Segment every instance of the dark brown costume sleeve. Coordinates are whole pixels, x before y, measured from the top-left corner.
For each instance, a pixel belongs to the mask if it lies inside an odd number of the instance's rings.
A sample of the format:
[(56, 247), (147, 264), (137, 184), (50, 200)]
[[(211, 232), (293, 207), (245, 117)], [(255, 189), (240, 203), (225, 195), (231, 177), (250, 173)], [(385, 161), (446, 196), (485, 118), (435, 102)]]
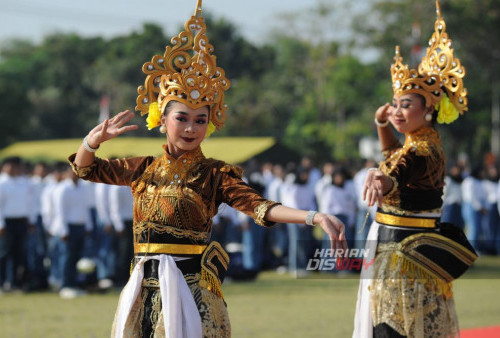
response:
[(74, 162), (76, 154), (72, 154), (68, 159), (71, 166), (78, 177), (93, 182), (117, 185), (129, 185), (142, 174), (145, 169), (155, 158), (150, 156), (108, 160), (110, 159), (101, 159), (96, 157), (94, 163), (87, 167), (78, 167)]
[(267, 221), (264, 219), (267, 212), (273, 206), (280, 204), (276, 202), (265, 199), (256, 191), (243, 181), (242, 176), (242, 171), (240, 168), (225, 164), (220, 170), (222, 174), (218, 192), (223, 202), (253, 218), (257, 224), (267, 227), (273, 226), (276, 223)]

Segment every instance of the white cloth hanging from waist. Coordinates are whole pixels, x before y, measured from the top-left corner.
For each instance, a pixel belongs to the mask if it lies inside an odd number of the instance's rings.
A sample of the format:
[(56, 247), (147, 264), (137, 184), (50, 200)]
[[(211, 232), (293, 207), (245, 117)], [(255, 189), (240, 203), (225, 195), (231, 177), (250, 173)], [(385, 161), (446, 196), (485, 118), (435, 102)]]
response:
[[(371, 338), (373, 334), (373, 322), (371, 314), (370, 294), (369, 287), (370, 287), (373, 275), (373, 267), (372, 265), (367, 269), (362, 269), (360, 279), (354, 324), (353, 338)], [(377, 222), (373, 222), (368, 233), (366, 243), (366, 247), (368, 254), (367, 260), (372, 262), (375, 257), (377, 247), (378, 231), (379, 225)]]
[(119, 338), (123, 337), (126, 322), (128, 318), (133, 305), (140, 292), (144, 275), (144, 263), (149, 260), (154, 259), (159, 261), (159, 282), (164, 323), (166, 337), (173, 338), (191, 338), (202, 337), (202, 331), (201, 318), (194, 299), (181, 271), (178, 268), (175, 261), (186, 259), (183, 257), (175, 257), (167, 255), (156, 255), (154, 256), (144, 256), (135, 266), (128, 282), (124, 288), (119, 303), (116, 324), (115, 338)]

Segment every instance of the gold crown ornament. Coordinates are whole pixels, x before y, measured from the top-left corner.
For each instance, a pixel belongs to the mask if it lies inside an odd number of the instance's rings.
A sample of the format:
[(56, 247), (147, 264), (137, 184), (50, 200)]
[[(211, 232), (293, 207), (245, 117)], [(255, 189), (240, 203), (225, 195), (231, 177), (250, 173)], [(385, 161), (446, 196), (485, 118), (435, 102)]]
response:
[(395, 95), (401, 95), (413, 93), (422, 95), (425, 99), (426, 107), (434, 107), (438, 112), (437, 123), (450, 123), (457, 119), (463, 112), (468, 110), (467, 105), (467, 89), (464, 88), (463, 79), (465, 75), (465, 69), (461, 64), (460, 60), (454, 57), (454, 51), (452, 48), (452, 41), (450, 40), (446, 31), (446, 25), (441, 13), (439, 0), (436, 0), (436, 9), (437, 17), (435, 23), (435, 30), (430, 40), (426, 53), (418, 67), (418, 71), (414, 69), (409, 69), (408, 65), (403, 65), (403, 59), (400, 54), (399, 46), (396, 46), (396, 50), (394, 59), (395, 63), (391, 66), (392, 84), (393, 90)]
[(230, 86), (230, 81), (226, 78), (224, 70), (216, 65), (216, 57), (212, 54), (215, 48), (209, 42), (205, 34), (206, 26), (201, 13), (202, 7), (202, 0), (198, 0), (194, 15), (184, 23), (185, 30), (171, 39), (171, 46), (167, 46), (164, 55), (154, 55), (151, 60), (143, 65), (142, 70), (147, 75), (144, 84), (138, 87), (138, 95), (135, 109), (141, 112), (141, 116), (148, 114), (147, 121), (148, 129), (152, 129), (160, 125), (160, 118), (168, 102), (175, 100), (195, 109), (208, 105), (210, 109), (209, 118), (208, 134), (216, 129), (221, 129), (224, 125), (227, 107), (224, 103), (224, 93)]

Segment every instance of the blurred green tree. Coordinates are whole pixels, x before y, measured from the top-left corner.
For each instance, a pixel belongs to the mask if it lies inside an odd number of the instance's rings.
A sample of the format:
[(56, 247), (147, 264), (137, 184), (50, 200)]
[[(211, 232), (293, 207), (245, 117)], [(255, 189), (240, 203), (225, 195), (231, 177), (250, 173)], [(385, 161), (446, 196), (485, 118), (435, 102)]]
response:
[[(273, 136), (299, 151), (323, 159), (342, 159), (359, 156), (357, 143), (362, 136), (374, 135), (373, 114), (378, 106), (390, 100), (392, 94), (389, 69), (396, 44), (401, 44), (404, 58), (415, 68), (434, 28), (434, 1), (406, 0), (372, 0), (365, 2), (335, 1), (320, 0), (307, 11), (283, 14), (274, 35), (268, 44), (253, 44), (244, 38), (231, 22), (205, 15), (210, 39), (216, 50), (217, 60), (232, 82), (232, 88), (226, 97), (229, 107), (226, 128), (214, 135), (232, 135)], [(137, 88), (145, 79), (140, 67), (154, 55), (162, 53), (170, 37), (156, 24), (145, 24), (139, 31), (106, 40), (102, 38), (85, 38), (72, 34), (57, 34), (48, 36), (39, 44), (15, 40), (3, 45), (0, 54), (0, 148), (17, 140), (81, 137), (98, 121), (100, 97), (109, 95), (112, 114), (125, 109), (134, 109)], [(469, 111), (455, 123), (440, 129), (448, 155), (453, 158), (460, 152), (466, 152), (476, 159), (491, 149), (490, 145), (495, 138), (491, 128), (491, 111), (499, 105), (500, 43), (495, 34), (500, 28), (498, 0), (442, 0), (442, 10), (457, 54), (467, 69), (466, 85), (469, 91)], [(151, 135), (145, 127), (136, 131), (134, 135)], [(135, 123), (144, 126), (144, 120), (137, 116)]]

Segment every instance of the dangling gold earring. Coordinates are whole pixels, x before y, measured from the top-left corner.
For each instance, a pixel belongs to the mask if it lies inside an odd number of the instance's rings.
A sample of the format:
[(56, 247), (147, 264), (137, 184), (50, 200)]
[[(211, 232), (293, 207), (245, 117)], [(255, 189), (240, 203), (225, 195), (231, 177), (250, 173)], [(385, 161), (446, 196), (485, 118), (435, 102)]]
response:
[(167, 131), (167, 129), (165, 125), (162, 125), (159, 129), (160, 133), (161, 133), (165, 134)]
[(425, 113), (425, 120), (428, 122), (432, 121), (433, 116), (432, 115), (431, 113), (427, 113), (426, 115)]

